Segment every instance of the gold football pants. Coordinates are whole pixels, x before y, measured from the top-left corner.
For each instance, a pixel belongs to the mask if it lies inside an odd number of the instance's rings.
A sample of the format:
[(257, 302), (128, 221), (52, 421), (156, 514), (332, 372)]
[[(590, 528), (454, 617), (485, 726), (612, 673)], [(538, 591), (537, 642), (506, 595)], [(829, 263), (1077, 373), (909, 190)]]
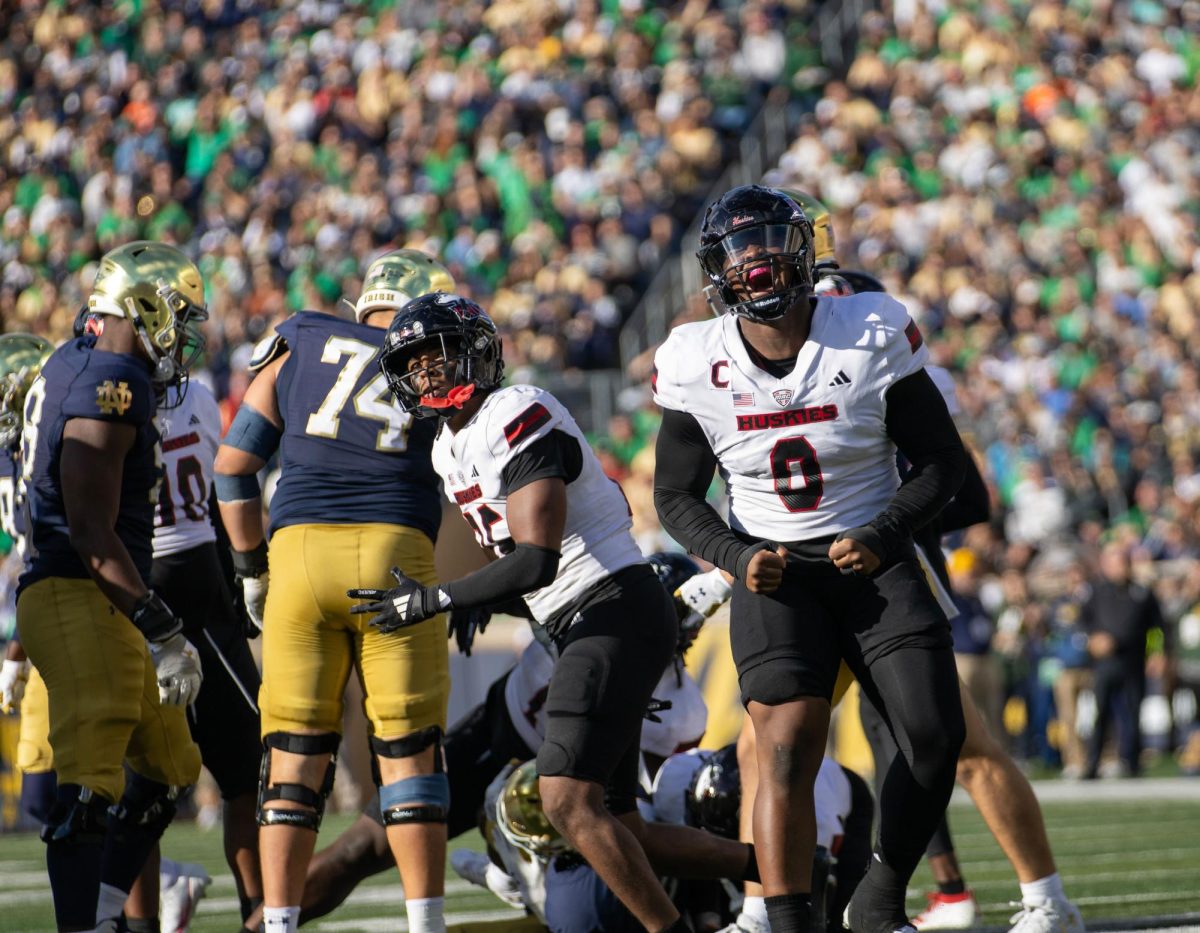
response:
[(200, 753), (190, 735), (184, 709), (160, 704), (155, 668), (142, 633), (114, 608), (91, 579), (47, 578), (34, 583), (20, 594), (17, 607), (18, 634), (24, 649), (45, 682), (49, 711), (49, 740), (59, 784), (77, 783), (116, 802), (125, 785), (123, 762), (144, 777), (169, 785), (184, 786), (195, 783), (200, 773)]
[(369, 614), (350, 615), (353, 602), (345, 593), (352, 588), (389, 588), (396, 585), (389, 571), (394, 565), (423, 584), (435, 583), (433, 544), (420, 530), (389, 524), (320, 525), (302, 524), (278, 529), (269, 544), (270, 579), (263, 630), (263, 680), (259, 698), (263, 736), (273, 732), (341, 732), (344, 692), (352, 666), (358, 669), (365, 697), (365, 712), (376, 737), (392, 739), (435, 725), (445, 729), (449, 691), (448, 656), (444, 615), (386, 635), (371, 627)]

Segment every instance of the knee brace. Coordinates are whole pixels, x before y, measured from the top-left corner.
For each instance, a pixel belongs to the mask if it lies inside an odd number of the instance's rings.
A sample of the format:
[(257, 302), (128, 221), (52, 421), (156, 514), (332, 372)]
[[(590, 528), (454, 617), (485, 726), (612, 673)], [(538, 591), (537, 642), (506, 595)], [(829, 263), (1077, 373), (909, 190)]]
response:
[(78, 784), (63, 784), (58, 787), (55, 801), (46, 823), (41, 832), (41, 840), (49, 845), (83, 843), (98, 843), (102, 841), (107, 829), (111, 801)]
[(105, 857), (100, 881), (123, 891), (129, 891), (151, 851), (173, 819), (176, 811), (180, 788), (155, 781), (131, 771), (122, 798), (109, 811), (109, 829), (105, 844)]
[[(260, 826), (287, 825), (318, 831), (322, 821), (326, 801), (333, 787), (340, 736), (336, 733), (309, 735), (274, 732), (263, 737), (264, 751), (259, 786), (257, 821)], [(287, 783), (270, 784), (270, 762), (272, 749), (309, 756), (330, 755), (328, 767), (320, 789), (315, 791), (303, 784)], [(296, 802), (309, 809), (287, 809), (267, 808), (264, 804), (277, 800), (286, 800)]]
[(377, 762), (373, 757), (372, 764), (375, 781), (380, 787), (380, 809), (385, 826), (413, 823), (446, 823), (449, 813), (450, 799), (449, 782), (442, 767), (442, 730), (437, 726), (433, 726), (397, 739), (385, 740), (374, 736), (370, 737), (370, 745), (376, 756), (393, 759), (411, 757), (431, 746), (435, 746), (433, 774), (417, 775), (383, 785)]

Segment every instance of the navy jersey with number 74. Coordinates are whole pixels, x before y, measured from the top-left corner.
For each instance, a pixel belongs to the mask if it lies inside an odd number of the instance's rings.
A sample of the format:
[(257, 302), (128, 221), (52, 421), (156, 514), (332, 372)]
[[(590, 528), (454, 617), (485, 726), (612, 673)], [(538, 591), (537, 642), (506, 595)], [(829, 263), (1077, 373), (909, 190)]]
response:
[(276, 386), (277, 400), (284, 427), (280, 450), (280, 479), (270, 503), (271, 530), (298, 524), (347, 524), (386, 523), (416, 528), (435, 540), (442, 513), (437, 480), (430, 461), (435, 425), (402, 412), (394, 403), (376, 358), (387, 331), (316, 312), (299, 312), (275, 328), (291, 352), (279, 371)]

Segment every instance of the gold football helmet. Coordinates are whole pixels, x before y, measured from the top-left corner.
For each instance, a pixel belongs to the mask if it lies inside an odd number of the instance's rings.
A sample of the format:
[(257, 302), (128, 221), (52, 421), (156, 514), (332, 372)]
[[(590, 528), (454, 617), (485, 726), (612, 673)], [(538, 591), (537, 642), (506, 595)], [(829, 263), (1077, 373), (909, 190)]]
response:
[(136, 241), (114, 249), (103, 256), (88, 302), (88, 313), (122, 317), (132, 325), (143, 349), (155, 367), (155, 381), (165, 385), (178, 382), (204, 347), (203, 335), (195, 325), (207, 319), (202, 276), (197, 266), (175, 247), (153, 241)]
[(25, 333), (0, 334), (0, 447), (11, 448), (16, 444), (22, 433), (24, 400), (30, 387), (39, 374), (43, 365), (55, 348), (45, 338)]
[(369, 265), (364, 279), (362, 293), (354, 307), (356, 319), (361, 323), (373, 310), (391, 310), (396, 311), (415, 298), (438, 291), (450, 293), (456, 292), (456, 283), (448, 270), (440, 263), (422, 251), (411, 249), (398, 249), (380, 256)]
[(836, 269), (838, 266), (835, 255), (835, 240), (830, 215), (826, 206), (806, 192), (793, 188), (778, 188), (777, 190), (784, 194), (800, 205), (813, 226), (814, 266), (817, 271), (828, 268)]
[(571, 850), (566, 842), (545, 816), (540, 795), (535, 760), (520, 764), (507, 779), (497, 802), (497, 824), (501, 832), (510, 843), (538, 858), (546, 859)]

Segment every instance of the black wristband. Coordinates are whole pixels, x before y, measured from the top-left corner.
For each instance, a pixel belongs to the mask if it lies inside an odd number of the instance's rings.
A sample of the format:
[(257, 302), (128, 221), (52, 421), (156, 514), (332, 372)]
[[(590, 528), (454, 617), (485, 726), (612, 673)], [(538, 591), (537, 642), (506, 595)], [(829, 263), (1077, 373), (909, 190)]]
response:
[(256, 547), (249, 551), (239, 551), (235, 549), (231, 549), (232, 562), (237, 576), (244, 578), (255, 578), (260, 576), (268, 570), (268, 547), (265, 539)]
[(754, 544), (747, 546), (739, 555), (737, 559), (733, 574), (737, 580), (745, 581), (749, 563), (756, 554), (763, 550), (774, 550), (771, 544), (765, 541), (761, 541)]
[(182, 623), (160, 597), (154, 591), (149, 591), (135, 603), (130, 619), (149, 642), (161, 642), (182, 631)]

